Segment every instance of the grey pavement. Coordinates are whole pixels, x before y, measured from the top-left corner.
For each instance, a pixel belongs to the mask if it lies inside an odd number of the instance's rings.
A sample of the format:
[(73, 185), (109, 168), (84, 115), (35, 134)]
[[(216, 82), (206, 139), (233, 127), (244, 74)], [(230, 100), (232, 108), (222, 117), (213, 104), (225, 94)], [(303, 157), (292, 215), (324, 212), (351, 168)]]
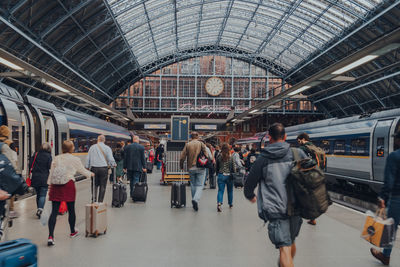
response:
[[(179, 267), (188, 266), (195, 267), (232, 266), (277, 267), (278, 252), (269, 241), (266, 228), (258, 218), (255, 204), (251, 204), (244, 198), (242, 189), (235, 189), (233, 210), (224, 205), (222, 213), (216, 212), (216, 198), (217, 190), (209, 189), (204, 190), (197, 214), (191, 207), (190, 191), (187, 186), (187, 199), (188, 207), (180, 209), (170, 209), (170, 187), (159, 185), (160, 173), (157, 171), (149, 176), (149, 191), (146, 203), (132, 203), (129, 199), (123, 208), (108, 208), (108, 234), (93, 238), (85, 238), (83, 233), (85, 228), (84, 205), (90, 201), (90, 181), (77, 182), (77, 227), (82, 234), (74, 239), (69, 238), (68, 215), (58, 216), (55, 234), (55, 247), (47, 247), (48, 226), (42, 226), (35, 215), (35, 198), (29, 198), (16, 203), (16, 210), (21, 213), (21, 217), (14, 221), (14, 225), (8, 234), (9, 239), (26, 238), (33, 240), (39, 247), (39, 266), (114, 266), (168, 266)], [(295, 266), (308, 267), (320, 266), (331, 267), (368, 267), (383, 266), (369, 254), (370, 245), (359, 237), (365, 218), (362, 214), (333, 204), (327, 213), (319, 218), (315, 227), (304, 222), (297, 243), (298, 250), (295, 260)], [(392, 255), (391, 266), (400, 266), (400, 246), (398, 241)], [(105, 200), (111, 204), (111, 186), (108, 186)]]

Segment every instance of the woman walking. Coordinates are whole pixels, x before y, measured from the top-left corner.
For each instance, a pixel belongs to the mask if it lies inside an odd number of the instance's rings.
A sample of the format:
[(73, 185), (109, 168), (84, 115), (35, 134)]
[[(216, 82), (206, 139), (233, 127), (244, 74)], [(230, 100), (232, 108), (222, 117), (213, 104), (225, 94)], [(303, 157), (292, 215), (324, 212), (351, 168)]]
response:
[(78, 231), (75, 227), (76, 216), (75, 213), (75, 207), (76, 191), (74, 174), (79, 173), (89, 178), (95, 174), (85, 169), (80, 159), (72, 155), (74, 151), (74, 145), (72, 141), (68, 140), (63, 142), (62, 147), (62, 152), (63, 154), (56, 156), (51, 166), (49, 177), (50, 189), (49, 196), (49, 200), (52, 201), (52, 210), (48, 224), (49, 229), (48, 246), (54, 245), (54, 231), (59, 208), (62, 201), (66, 201), (67, 205), (69, 218), (68, 219), (70, 227), (70, 237), (72, 238), (78, 236)]
[(217, 207), (217, 211), (220, 212), (222, 211), (223, 197), (225, 189), (225, 185), (227, 187), (228, 201), (229, 207), (232, 208), (233, 206), (233, 181), (231, 177), (234, 172), (234, 165), (233, 160), (230, 154), (229, 144), (222, 144), (221, 150), (216, 161), (216, 172), (218, 175), (218, 184)]
[(31, 158), (29, 167), (30, 165), (31, 186), (35, 189), (36, 193), (36, 199), (37, 209), (36, 216), (40, 219), (45, 204), (48, 187), (47, 180), (48, 182), (49, 171), (51, 167), (52, 160), (51, 151), (51, 146), (47, 143), (43, 143), (39, 151), (35, 153), (35, 155)]

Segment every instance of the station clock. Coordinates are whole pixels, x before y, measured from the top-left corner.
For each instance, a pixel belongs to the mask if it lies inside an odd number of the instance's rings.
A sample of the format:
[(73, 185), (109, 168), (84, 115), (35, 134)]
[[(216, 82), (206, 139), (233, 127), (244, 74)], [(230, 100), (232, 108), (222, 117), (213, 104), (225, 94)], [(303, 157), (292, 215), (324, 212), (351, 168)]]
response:
[(224, 88), (224, 83), (222, 79), (217, 77), (212, 77), (208, 79), (205, 84), (205, 89), (208, 94), (212, 96), (218, 96), (223, 92)]

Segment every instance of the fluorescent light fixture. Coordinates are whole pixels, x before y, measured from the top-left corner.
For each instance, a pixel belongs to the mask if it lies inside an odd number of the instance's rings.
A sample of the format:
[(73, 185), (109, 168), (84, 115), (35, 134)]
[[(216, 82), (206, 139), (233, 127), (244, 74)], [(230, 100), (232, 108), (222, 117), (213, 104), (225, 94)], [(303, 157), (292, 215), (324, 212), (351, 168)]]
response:
[(306, 85), (308, 86), (303, 86), (299, 88), (292, 92), (288, 93), (288, 96), (292, 96), (304, 91), (310, 88), (311, 86)]
[(246, 116), (241, 119), (248, 120), (246, 119), (251, 119), (251, 117), (247, 116)]
[(70, 93), (70, 91), (52, 82), (48, 81), (46, 81), (45, 84), (55, 89), (65, 93)]
[(109, 112), (110, 112), (112, 111), (106, 108), (102, 107), (100, 108), (103, 110)]
[(339, 74), (342, 74), (350, 70), (368, 62), (378, 57), (378, 55), (369, 55), (365, 56), (344, 67), (341, 68), (331, 73), (337, 75)]
[(256, 109), (249, 112), (251, 114), (255, 113), (259, 111), (259, 109)]
[(127, 118), (123, 118), (124, 120), (129, 121), (131, 119)]
[(233, 122), (237, 121), (237, 119), (233, 119), (233, 120), (230, 121)]
[(12, 69), (19, 71), (23, 71), (24, 69), (21, 67), (5, 59), (0, 57), (0, 63)]

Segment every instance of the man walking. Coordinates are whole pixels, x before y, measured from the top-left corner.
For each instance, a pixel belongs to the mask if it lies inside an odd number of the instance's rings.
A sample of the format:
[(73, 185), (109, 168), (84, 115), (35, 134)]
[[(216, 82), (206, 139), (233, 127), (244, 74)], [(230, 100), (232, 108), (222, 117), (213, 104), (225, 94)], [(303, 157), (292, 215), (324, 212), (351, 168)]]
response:
[[(97, 144), (92, 145), (89, 150), (88, 153), (86, 165), (85, 167), (90, 170), (96, 175), (92, 179), (92, 184), (91, 188), (92, 192), (92, 201), (97, 202), (103, 202), (106, 189), (107, 181), (111, 168), (116, 166), (116, 162), (115, 162), (111, 148), (104, 143), (106, 139), (104, 135), (99, 135), (97, 140)], [(93, 181), (95, 184), (95, 192), (93, 192)], [(99, 190), (98, 199), (97, 197), (97, 193)]]
[[(280, 252), (279, 267), (293, 267), (293, 259), (296, 252), (295, 239), (298, 235), (301, 227), (302, 221), (301, 217), (293, 214), (288, 214), (288, 198), (286, 188), (286, 180), (291, 170), (294, 157), (289, 144), (285, 142), (286, 138), (285, 129), (283, 125), (279, 123), (274, 123), (269, 129), (268, 133), (269, 137), (269, 144), (261, 153), (253, 165), (244, 186), (244, 196), (254, 204), (257, 200), (259, 217), (266, 222), (269, 221), (268, 228), (268, 232), (270, 240)], [(306, 158), (304, 152), (298, 149), (300, 158)], [(258, 184), (258, 197), (254, 194), (254, 190)]]
[(187, 168), (189, 172), (191, 189), (192, 201), (193, 209), (198, 212), (198, 204), (200, 200), (206, 176), (206, 167), (197, 167), (196, 162), (197, 162), (197, 158), (201, 150), (208, 159), (209, 157), (206, 147), (203, 143), (199, 141), (199, 137), (197, 132), (192, 132), (191, 137), (192, 135), (192, 140), (186, 144), (181, 154), (180, 161), (180, 167), (183, 171), (185, 159), (187, 162)]
[[(390, 154), (387, 159), (386, 162), (384, 174), (384, 185), (379, 196), (378, 201), (378, 206), (381, 208), (388, 208), (387, 218), (393, 218), (395, 227), (397, 228), (400, 222), (400, 130), (394, 136), (395, 151)], [(390, 257), (392, 250), (392, 246), (384, 248), (382, 252), (374, 248), (369, 249), (374, 257), (379, 260), (385, 265), (389, 265), (390, 261)]]
[(146, 164), (144, 148), (143, 146), (139, 144), (139, 136), (133, 136), (133, 143), (125, 147), (124, 152), (124, 171), (127, 172), (127, 177), (130, 181), (130, 193), (131, 199), (133, 196), (133, 192), (135, 184), (139, 182), (141, 177), (142, 173), (147, 171), (146, 168)]

